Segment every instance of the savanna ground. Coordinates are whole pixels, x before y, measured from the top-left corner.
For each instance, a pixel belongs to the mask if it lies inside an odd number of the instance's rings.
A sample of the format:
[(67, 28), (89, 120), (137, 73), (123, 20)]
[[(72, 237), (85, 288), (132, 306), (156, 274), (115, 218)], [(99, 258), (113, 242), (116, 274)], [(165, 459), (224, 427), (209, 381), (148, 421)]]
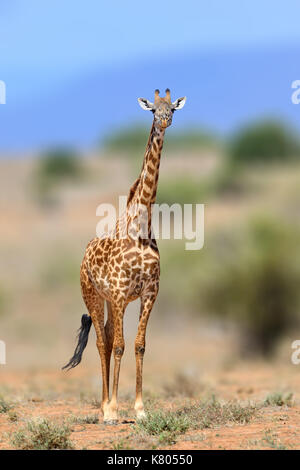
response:
[[(1, 376), (0, 428), (1, 432), (0, 449), (52, 447), (63, 429), (64, 441), (58, 447), (84, 449), (299, 449), (300, 424), (299, 381), (297, 367), (290, 365), (282, 358), (273, 363), (241, 362), (232, 360), (227, 363), (228, 344), (211, 333), (211, 339), (216, 347), (215, 351), (206, 343), (202, 331), (193, 332), (183, 328), (183, 332), (190, 338), (180, 338), (174, 330), (171, 337), (176, 339), (176, 351), (171, 351), (175, 344), (167, 338), (158, 341), (150, 337), (145, 369), (145, 403), (148, 414), (147, 420), (139, 425), (135, 423), (134, 409), (134, 357), (131, 353), (122, 370), (120, 389), (120, 423), (116, 426), (103, 425), (99, 411), (100, 387), (99, 367), (95, 364), (93, 368), (85, 361), (77, 370), (67, 374), (53, 369), (39, 369), (28, 371), (2, 371)], [(42, 428), (36, 433), (26, 430), (27, 422), (40, 423), (43, 418), (55, 427), (51, 437)], [(95, 344), (91, 344), (89, 349), (95, 349)], [(210, 356), (217, 356), (214, 361)]]
[[(133, 411), (135, 382), (134, 340), (138, 316), (138, 304), (132, 304), (125, 315), (125, 354), (122, 363), (120, 382), (120, 423), (116, 426), (103, 426), (98, 403), (101, 395), (100, 366), (93, 330), (81, 366), (67, 373), (60, 370), (73, 352), (76, 332), (85, 309), (80, 295), (78, 271), (85, 246), (94, 235), (98, 219), (94, 213), (101, 202), (117, 202), (117, 194), (126, 194), (137, 173), (137, 166), (124, 158), (112, 155), (104, 159), (90, 155), (83, 163), (83, 179), (66, 182), (54, 188), (54, 194), (40, 194), (34, 183), (37, 162), (30, 157), (19, 160), (1, 161), (0, 313), (0, 339), (7, 343), (7, 364), (0, 366), (0, 449), (27, 448), (131, 449), (300, 449), (300, 393), (299, 366), (291, 364), (291, 342), (299, 337), (298, 329), (281, 339), (275, 352), (268, 360), (241, 356), (237, 326), (234, 322), (223, 322), (221, 318), (204, 316), (198, 307), (184, 304), (189, 294), (187, 283), (181, 290), (181, 282), (187, 279), (189, 268), (184, 263), (181, 276), (168, 265), (169, 241), (159, 242), (162, 260), (161, 288), (158, 301), (153, 311), (148, 328), (144, 370), (144, 394), (148, 419), (136, 425)], [(298, 185), (300, 170), (297, 166), (249, 171), (243, 178), (247, 191), (236, 196), (212, 197), (206, 205), (206, 243), (209, 243), (210, 235), (233, 225), (239, 227), (257, 209), (280, 216), (288, 210), (293, 218), (298, 204)], [(209, 150), (200, 155), (164, 156), (161, 165), (161, 184), (167, 195), (169, 177), (172, 185), (184, 175), (191, 178), (190, 189), (199, 177), (200, 187), (203, 179), (218, 167), (218, 154)], [(179, 266), (189, 254), (182, 251)], [(201, 252), (196, 259), (201, 273)], [(170, 251), (171, 262), (175, 254)]]

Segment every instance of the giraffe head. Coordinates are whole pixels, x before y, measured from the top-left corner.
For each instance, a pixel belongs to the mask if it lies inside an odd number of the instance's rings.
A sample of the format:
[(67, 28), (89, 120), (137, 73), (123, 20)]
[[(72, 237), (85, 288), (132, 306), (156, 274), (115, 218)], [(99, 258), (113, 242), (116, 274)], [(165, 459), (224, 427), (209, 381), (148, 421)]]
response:
[(152, 111), (154, 115), (154, 122), (155, 126), (159, 127), (164, 129), (171, 125), (174, 111), (183, 108), (186, 101), (186, 97), (179, 98), (173, 102), (171, 102), (170, 90), (166, 88), (166, 96), (163, 98), (159, 96), (159, 91), (157, 88), (155, 91), (155, 98), (153, 103), (144, 98), (138, 98), (138, 101), (142, 109)]

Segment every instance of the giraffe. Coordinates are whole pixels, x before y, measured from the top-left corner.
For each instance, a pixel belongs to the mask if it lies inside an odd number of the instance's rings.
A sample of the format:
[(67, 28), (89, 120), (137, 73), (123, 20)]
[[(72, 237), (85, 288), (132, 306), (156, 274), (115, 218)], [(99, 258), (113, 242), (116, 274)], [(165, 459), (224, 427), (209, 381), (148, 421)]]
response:
[[(144, 98), (137, 98), (142, 109), (151, 111), (154, 117), (140, 175), (131, 187), (128, 195), (126, 211), (118, 218), (114, 230), (100, 238), (94, 238), (87, 246), (80, 271), (81, 292), (89, 314), (82, 315), (77, 345), (73, 356), (63, 369), (71, 369), (79, 364), (86, 346), (91, 325), (93, 323), (96, 333), (96, 342), (101, 360), (102, 376), (102, 400), (101, 407), (105, 424), (118, 424), (118, 404), (117, 400), (120, 366), (125, 346), (123, 332), (123, 323), (124, 313), (128, 303), (140, 297), (141, 301), (137, 335), (135, 341), (136, 375), (136, 397), (134, 407), (137, 419), (146, 417), (142, 397), (142, 378), (146, 331), (148, 320), (159, 290), (160, 266), (159, 252), (156, 241), (151, 232), (151, 210), (156, 198), (161, 153), (166, 129), (171, 125), (174, 111), (183, 108), (186, 97), (171, 101), (170, 90), (166, 89), (166, 97), (159, 97), (159, 90), (155, 90), (154, 104)], [(114, 356), (114, 365), (113, 382), (111, 400), (109, 396), (110, 364), (112, 352)], [(142, 220), (147, 221), (145, 237), (139, 236)], [(105, 301), (107, 306), (107, 319), (105, 323), (104, 305)], [(140, 207), (146, 209), (141, 212)]]

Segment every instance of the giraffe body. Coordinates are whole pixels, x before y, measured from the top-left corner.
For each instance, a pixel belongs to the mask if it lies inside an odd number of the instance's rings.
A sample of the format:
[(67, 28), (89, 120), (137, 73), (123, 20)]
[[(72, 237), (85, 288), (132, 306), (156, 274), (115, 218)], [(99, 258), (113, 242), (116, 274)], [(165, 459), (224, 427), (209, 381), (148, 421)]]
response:
[(150, 243), (141, 241), (133, 242), (131, 239), (119, 240), (102, 239), (96, 238), (88, 244), (82, 264), (81, 271), (81, 283), (84, 289), (91, 282), (97, 291), (106, 301), (113, 302), (121, 298), (127, 303), (137, 299), (155, 283), (159, 283), (159, 254), (158, 249), (154, 249)]
[[(124, 313), (128, 303), (140, 297), (141, 303), (138, 330), (135, 342), (136, 370), (136, 395), (135, 408), (138, 418), (143, 418), (145, 414), (142, 398), (142, 374), (146, 329), (148, 320), (159, 290), (160, 262), (159, 253), (156, 242), (151, 233), (151, 209), (156, 197), (160, 160), (165, 130), (171, 123), (174, 110), (183, 107), (186, 98), (181, 98), (171, 103), (170, 92), (166, 89), (166, 98), (160, 98), (156, 89), (154, 104), (142, 98), (138, 99), (142, 108), (153, 111), (154, 118), (140, 175), (130, 189), (125, 213), (119, 218), (113, 231), (102, 238), (94, 238), (88, 245), (81, 265), (80, 276), (82, 295), (96, 332), (98, 349), (101, 359), (103, 386), (102, 391), (102, 408), (105, 423), (116, 424), (118, 419), (117, 393), (121, 360), (124, 350), (123, 321)], [(109, 401), (110, 362), (112, 351), (114, 355), (114, 371), (112, 397)], [(146, 236), (139, 236), (142, 220), (146, 221)], [(104, 304), (106, 300), (107, 306), (107, 319), (105, 324), (104, 313)], [(66, 367), (75, 367), (71, 360)], [(143, 208), (142, 216), (139, 208)]]

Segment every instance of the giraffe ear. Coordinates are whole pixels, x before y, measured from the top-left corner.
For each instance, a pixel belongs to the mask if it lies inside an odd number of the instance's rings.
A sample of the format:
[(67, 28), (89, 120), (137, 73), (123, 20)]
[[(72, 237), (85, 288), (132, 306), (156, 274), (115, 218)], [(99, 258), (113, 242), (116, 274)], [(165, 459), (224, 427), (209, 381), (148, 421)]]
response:
[(155, 105), (146, 99), (144, 98), (138, 98), (138, 101), (142, 109), (152, 111), (154, 106)]
[(173, 110), (177, 110), (183, 108), (183, 105), (184, 107), (186, 101), (186, 97), (183, 97), (179, 98), (175, 101), (172, 104), (172, 108)]

